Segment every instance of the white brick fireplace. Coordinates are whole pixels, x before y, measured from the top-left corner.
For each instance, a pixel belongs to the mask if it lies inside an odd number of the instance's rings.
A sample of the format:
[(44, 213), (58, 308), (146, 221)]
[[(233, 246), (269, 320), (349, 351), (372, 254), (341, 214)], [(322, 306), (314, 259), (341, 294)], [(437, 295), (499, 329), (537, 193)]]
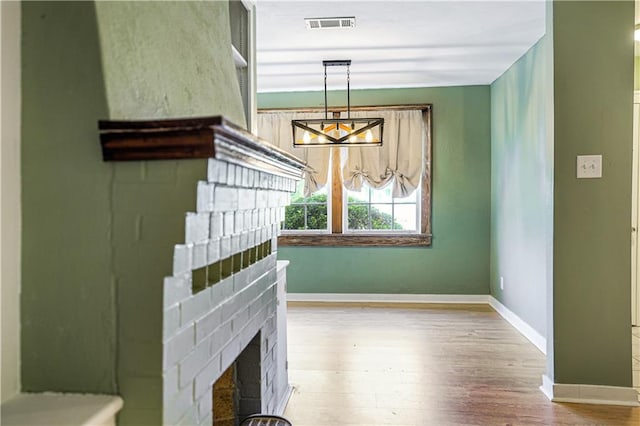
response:
[[(173, 248), (173, 274), (164, 278), (162, 297), (162, 354), (161, 371), (162, 395), (162, 424), (212, 425), (214, 421), (212, 392), (214, 383), (240, 357), (238, 381), (251, 381), (259, 393), (253, 390), (243, 397), (240, 416), (254, 413), (281, 414), (290, 391), (286, 368), (286, 313), (284, 262), (276, 262), (277, 236), (286, 206), (304, 167), (299, 160), (263, 142), (218, 116), (204, 119), (170, 120), (143, 123), (115, 122), (103, 123), (103, 153), (107, 160), (124, 160), (182, 158), (208, 158), (207, 178), (197, 183), (196, 211), (185, 212), (185, 240)], [(243, 352), (249, 345), (254, 351), (254, 356)], [(152, 151), (154, 146), (162, 145), (162, 151)], [(127, 397), (123, 395), (126, 410)]]
[[(295, 180), (265, 173), (217, 160), (210, 159), (208, 181), (198, 185), (198, 212), (187, 213), (185, 245), (175, 246), (174, 275), (165, 279), (164, 292), (163, 418), (165, 424), (175, 424), (186, 416), (192, 424), (212, 425), (212, 385), (256, 335), (260, 336), (261, 401), (255, 412), (276, 413), (287, 395), (286, 372), (277, 370), (278, 321), (277, 304), (286, 302), (277, 298), (276, 248), (278, 227), (289, 199), (288, 191), (294, 190)], [(213, 280), (208, 273), (216, 274)]]

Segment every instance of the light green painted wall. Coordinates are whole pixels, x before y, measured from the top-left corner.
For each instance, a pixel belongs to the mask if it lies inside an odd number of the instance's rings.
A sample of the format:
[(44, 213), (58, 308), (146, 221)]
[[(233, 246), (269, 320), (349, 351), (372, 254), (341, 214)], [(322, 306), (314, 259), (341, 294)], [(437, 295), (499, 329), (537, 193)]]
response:
[(8, 400), (20, 392), (20, 312), (21, 220), (20, 186), (21, 182), (20, 163), (20, 106), (21, 101), (20, 76), (21, 29), (20, 20), (20, 2), (0, 2), (0, 41), (2, 54), (0, 58), (0, 178), (1, 186), (0, 233), (1, 239), (0, 254), (1, 356), (1, 375), (0, 403)]
[(105, 2), (98, 1), (96, 5), (99, 19), (99, 28), (110, 117), (114, 119), (123, 118), (193, 117), (205, 114), (220, 113), (223, 105), (225, 114), (232, 122), (245, 126), (242, 104), (238, 102), (240, 91), (233, 62), (229, 29), (228, 3), (224, 1), (206, 2), (197, 1)]
[[(491, 294), (539, 333), (546, 337), (546, 295), (552, 269), (553, 239), (553, 141), (548, 135), (550, 107), (552, 103), (551, 81), (547, 79), (548, 69), (551, 65), (551, 45), (548, 37), (544, 37), (498, 79), (491, 86), (491, 281)], [(500, 286), (500, 277), (504, 278), (504, 291)]]
[(97, 118), (108, 117), (94, 3), (22, 2), (22, 217), (23, 221), (22, 292), (21, 296), (22, 382), (24, 391), (115, 392), (116, 339), (115, 290), (111, 269), (112, 256), (109, 241), (111, 226), (109, 186), (113, 167), (102, 162), (97, 129)]
[[(631, 386), (630, 293), (630, 240), (633, 74), (633, 51), (634, 3), (621, 1), (583, 2), (553, 1), (554, 105), (554, 281), (553, 294), (555, 383)], [(599, 179), (576, 179), (576, 156), (582, 154), (603, 154), (603, 177)]]
[(162, 300), (163, 277), (171, 274), (173, 245), (184, 241), (185, 212), (195, 210), (196, 182), (206, 177), (206, 160), (106, 163), (102, 162), (97, 125), (99, 119), (172, 118), (223, 114), (239, 124), (245, 123), (230, 48), (227, 2), (23, 2), (23, 164), (24, 246), (22, 311), (23, 367), (25, 390), (42, 390), (119, 393), (126, 400), (118, 424), (161, 424)]
[[(380, 105), (426, 103), (433, 103), (433, 245), (428, 248), (393, 248), (279, 247), (279, 258), (292, 260), (288, 270), (288, 292), (313, 293), (394, 293), (437, 294), (487, 294), (489, 290), (490, 158), (490, 86), (469, 87), (431, 88), (352, 91), (352, 105)], [(258, 108), (323, 106), (323, 92), (302, 93), (258, 94)], [(330, 94), (329, 105), (338, 105), (346, 99), (343, 91)]]

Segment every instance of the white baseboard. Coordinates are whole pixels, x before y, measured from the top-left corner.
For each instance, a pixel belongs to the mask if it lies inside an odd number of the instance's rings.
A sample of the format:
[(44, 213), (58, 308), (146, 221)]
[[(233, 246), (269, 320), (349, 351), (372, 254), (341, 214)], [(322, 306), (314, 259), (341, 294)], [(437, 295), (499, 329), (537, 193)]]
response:
[(546, 338), (529, 325), (518, 316), (510, 310), (499, 301), (492, 296), (488, 296), (488, 302), (493, 309), (497, 312), (524, 336), (538, 348), (542, 353), (546, 355)]
[(302, 302), (332, 302), (369, 303), (440, 303), (463, 304), (487, 304), (489, 295), (469, 295), (425, 294), (364, 294), (342, 293), (287, 293), (287, 301)]
[(628, 387), (621, 387), (598, 385), (568, 384), (555, 384), (548, 376), (543, 375), (543, 383), (540, 389), (552, 402), (561, 402), (589, 404), (615, 405), (636, 407), (640, 406), (638, 393), (634, 388)]

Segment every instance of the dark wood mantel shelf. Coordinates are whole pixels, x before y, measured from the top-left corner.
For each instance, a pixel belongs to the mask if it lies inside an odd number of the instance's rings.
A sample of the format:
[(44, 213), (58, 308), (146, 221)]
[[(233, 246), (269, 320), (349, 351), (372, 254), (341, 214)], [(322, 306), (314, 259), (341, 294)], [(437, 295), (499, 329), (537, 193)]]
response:
[(296, 157), (270, 144), (220, 116), (181, 119), (134, 121), (99, 121), (100, 136), (104, 161), (131, 161), (181, 159), (214, 158), (280, 175), (301, 179), (304, 163)]

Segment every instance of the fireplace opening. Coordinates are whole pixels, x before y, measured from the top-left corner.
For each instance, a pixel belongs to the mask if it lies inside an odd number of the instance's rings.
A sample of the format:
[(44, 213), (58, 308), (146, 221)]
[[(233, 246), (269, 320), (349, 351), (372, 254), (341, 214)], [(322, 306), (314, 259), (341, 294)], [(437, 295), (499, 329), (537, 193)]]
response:
[(244, 419), (253, 414), (260, 413), (261, 409), (261, 339), (259, 332), (236, 359), (218, 379), (212, 386), (213, 409), (213, 426), (239, 426)]

